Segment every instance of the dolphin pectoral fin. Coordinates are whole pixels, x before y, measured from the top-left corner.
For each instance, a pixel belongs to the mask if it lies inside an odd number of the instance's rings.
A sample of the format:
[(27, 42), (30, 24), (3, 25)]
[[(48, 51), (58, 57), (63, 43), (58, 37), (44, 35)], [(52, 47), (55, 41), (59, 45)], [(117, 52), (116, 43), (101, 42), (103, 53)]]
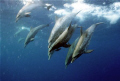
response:
[(71, 46), (71, 44), (67, 43), (69, 44), (65, 44), (63, 47), (67, 48)]
[(57, 48), (57, 49), (54, 50), (57, 51), (61, 50), (61, 48)]
[(31, 16), (30, 13), (32, 12), (26, 12), (25, 15), (25, 17), (30, 17)]
[(31, 38), (30, 41), (34, 41), (34, 38)]
[(90, 53), (94, 51), (95, 50), (89, 50), (85, 51), (85, 53)]

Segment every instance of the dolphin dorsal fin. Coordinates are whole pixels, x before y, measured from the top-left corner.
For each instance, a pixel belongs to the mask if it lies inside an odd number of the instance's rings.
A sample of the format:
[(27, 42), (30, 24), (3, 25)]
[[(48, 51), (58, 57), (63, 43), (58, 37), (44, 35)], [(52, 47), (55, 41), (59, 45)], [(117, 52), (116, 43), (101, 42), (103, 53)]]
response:
[(31, 38), (30, 41), (34, 41), (34, 38)]
[(60, 18), (58, 16), (55, 16), (55, 21), (56, 21)]

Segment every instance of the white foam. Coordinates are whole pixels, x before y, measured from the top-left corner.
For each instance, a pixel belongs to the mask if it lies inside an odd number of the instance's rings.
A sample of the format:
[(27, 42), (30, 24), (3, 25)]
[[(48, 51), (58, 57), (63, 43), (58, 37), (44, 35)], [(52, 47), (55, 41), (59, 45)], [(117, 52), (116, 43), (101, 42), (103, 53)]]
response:
[[(79, 18), (81, 22), (82, 22), (89, 17), (90, 17), (91, 14), (94, 18), (94, 16), (98, 18), (104, 18), (108, 21), (109, 21), (110, 24), (114, 24), (117, 23), (118, 19), (119, 21), (120, 15), (120, 2), (116, 2), (108, 6), (101, 6), (92, 4), (84, 3), (84, 0), (78, 0), (78, 1), (71, 4), (66, 3), (62, 6), (64, 6), (64, 9), (59, 9), (54, 12), (55, 14), (60, 15), (66, 15), (72, 12), (73, 12), (77, 11), (82, 10), (77, 16), (78, 20)], [(72, 8), (74, 9), (69, 9)]]

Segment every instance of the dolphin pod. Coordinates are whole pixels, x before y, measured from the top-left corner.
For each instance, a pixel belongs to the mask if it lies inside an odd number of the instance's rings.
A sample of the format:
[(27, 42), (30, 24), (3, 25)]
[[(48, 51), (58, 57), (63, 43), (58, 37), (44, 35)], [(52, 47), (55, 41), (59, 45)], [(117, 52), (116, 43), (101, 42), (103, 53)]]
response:
[(24, 43), (24, 47), (26, 47), (26, 46), (29, 42), (34, 41), (34, 38), (36, 34), (37, 34), (39, 30), (45, 27), (49, 26), (49, 24), (45, 24), (47, 25), (40, 25), (34, 28), (31, 27), (30, 31), (27, 36)]
[[(55, 49), (59, 49), (61, 47), (66, 47), (64, 48), (70, 47), (70, 44), (67, 44), (67, 43), (70, 39), (74, 31), (77, 26), (77, 24), (75, 24), (71, 26), (71, 24), (70, 22), (70, 26), (67, 28), (65, 30), (55, 41), (51, 46), (49, 49), (49, 52), (54, 51)], [(49, 58), (49, 60), (51, 56), (50, 53), (48, 53)]]
[(47, 5), (45, 4), (41, 1), (29, 1), (27, 4), (20, 9), (16, 17), (16, 22), (20, 19), (24, 17), (30, 17), (30, 14), (32, 10), (38, 7), (47, 7), (48, 11), (52, 6), (53, 5)]
[(72, 20), (80, 11), (76, 13), (72, 13), (64, 16), (60, 18), (56, 17), (56, 22), (51, 32), (48, 42), (49, 43), (48, 48), (51, 48), (49, 47), (53, 44), (51, 43), (55, 43), (54, 42), (59, 36), (68, 26), (68, 24), (69, 26)]
[(88, 53), (90, 53), (94, 50), (86, 50), (88, 45), (89, 45), (90, 40), (95, 29), (98, 25), (104, 23), (102, 22), (98, 23), (92, 25), (84, 32), (82, 31), (82, 27), (80, 32), (81, 34), (81, 36), (76, 39), (74, 43), (70, 46), (68, 53), (66, 57), (65, 64), (66, 68), (70, 63), (71, 62), (72, 63), (79, 57), (83, 54)]
[(84, 53), (90, 53), (94, 50), (86, 50), (87, 46), (88, 46), (93, 33), (95, 29), (98, 25), (104, 23), (102, 22), (98, 23), (92, 25), (84, 32), (82, 33), (81, 31), (81, 36), (76, 46), (72, 56), (72, 60), (71, 63), (80, 56)]
[[(59, 18), (56, 15), (55, 22), (54, 27), (53, 27), (48, 40), (48, 59), (49, 61), (52, 55), (53, 55), (54, 51), (58, 51), (61, 50), (61, 47), (68, 48), (69, 46), (69, 49), (65, 60), (65, 64), (66, 68), (70, 63), (72, 63), (83, 54), (88, 53), (90, 53), (94, 50), (87, 50), (87, 48), (89, 44), (90, 40), (95, 29), (98, 25), (103, 23), (104, 22), (97, 23), (90, 26), (87, 30), (83, 32), (82, 28), (82, 26), (80, 31), (81, 35), (81, 36), (76, 39), (72, 44), (73, 45), (68, 44), (69, 41), (72, 36), (72, 35), (74, 32), (74, 30), (79, 26), (76, 24), (73, 25), (71, 24), (73, 19), (80, 11), (79, 11), (75, 13), (71, 13), (69, 14)], [(16, 22), (20, 19), (24, 17), (30, 17), (30, 14), (32, 10), (38, 7), (47, 7), (48, 11), (52, 6), (53, 5), (47, 5), (45, 4), (41, 1), (31, 1), (29, 2), (24, 6), (20, 9), (16, 17)], [(30, 42), (34, 41), (35, 34), (36, 35), (39, 31), (39, 30), (45, 27), (49, 26), (49, 24), (44, 24), (46, 25), (40, 25), (36, 27), (32, 28), (31, 26), (30, 31), (27, 36), (24, 43), (24, 47), (26, 47)], [(20, 30), (16, 32), (15, 35), (16, 36), (22, 31), (24, 30)], [(17, 41), (19, 42), (23, 40), (23, 38), (21, 38)]]

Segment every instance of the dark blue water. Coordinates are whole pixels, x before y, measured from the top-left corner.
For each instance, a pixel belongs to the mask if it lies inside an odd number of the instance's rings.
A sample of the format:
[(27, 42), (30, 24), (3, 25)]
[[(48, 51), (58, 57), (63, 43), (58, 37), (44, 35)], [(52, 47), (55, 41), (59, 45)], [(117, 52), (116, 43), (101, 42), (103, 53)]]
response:
[[(68, 50), (68, 48), (62, 48), (62, 50), (55, 52), (51, 59), (52, 60), (48, 60), (48, 39), (51, 31), (54, 25), (54, 23), (49, 26), (38, 33), (36, 38), (33, 42), (29, 43), (27, 47), (25, 49), (24, 46), (24, 41), (18, 43), (18, 39), (21, 37), (25, 38), (27, 35), (28, 31), (24, 31), (21, 33), (16, 37), (14, 37), (15, 32), (21, 27), (24, 26), (29, 28), (31, 27), (35, 27), (41, 24), (47, 24), (55, 21), (54, 19), (54, 15), (52, 16), (53, 20), (48, 17), (47, 14), (50, 14), (55, 12), (53, 11), (48, 11), (44, 9), (42, 9), (42, 10), (38, 8), (32, 12), (32, 16), (29, 18), (24, 18), (20, 19), (16, 24), (15, 22), (15, 18), (18, 12), (22, 7), (23, 5), (20, 1), (16, 1), (12, 0), (11, 1), (5, 0), (1, 0), (0, 3), (0, 34), (0, 45), (1, 47), (0, 52), (1, 50), (0, 57), (0, 69), (1, 67), (0, 76), (0, 81), (120, 81), (120, 20), (119, 18), (115, 24), (111, 24), (105, 19), (101, 17), (97, 18), (94, 16), (88, 15), (88, 17), (82, 22), (76, 22), (80, 25), (84, 27), (84, 30), (88, 28), (89, 26), (93, 24), (101, 21), (105, 23), (101, 25), (96, 28), (89, 45), (88, 49), (94, 49), (93, 53), (88, 54), (84, 54), (80, 57), (73, 63), (69, 65), (67, 69), (65, 69), (65, 60)], [(50, 0), (52, 1), (44, 1), (53, 4), (58, 8), (64, 8), (63, 5), (67, 1), (54, 1)], [(78, 28), (74, 33), (69, 43), (73, 43), (75, 39), (79, 36), (80, 36), (80, 31)], [(91, 1), (85, 1), (89, 4), (94, 4), (99, 5), (103, 2)], [(106, 2), (106, 6), (111, 4), (115, 2), (109, 1), (110, 2)], [(73, 20), (76, 21), (80, 21), (77, 18)], [(66, 3), (72, 3), (72, 1), (70, 1)]]

